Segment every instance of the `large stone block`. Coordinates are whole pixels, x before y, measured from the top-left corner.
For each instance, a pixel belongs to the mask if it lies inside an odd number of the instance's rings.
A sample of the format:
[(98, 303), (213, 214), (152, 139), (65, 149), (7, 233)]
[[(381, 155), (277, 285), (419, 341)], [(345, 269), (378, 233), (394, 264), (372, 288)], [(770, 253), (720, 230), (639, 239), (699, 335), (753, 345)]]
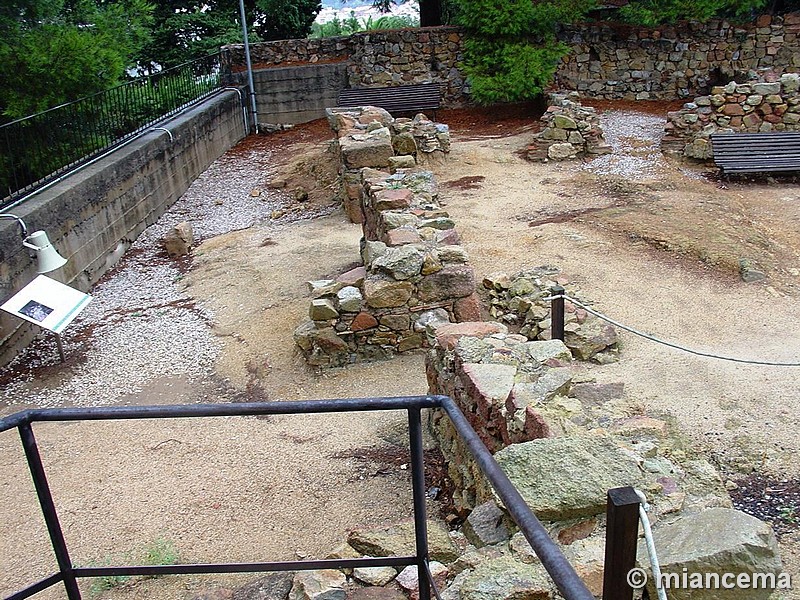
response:
[(390, 157), (394, 155), (391, 139), (391, 135), (388, 128), (383, 127), (367, 133), (351, 133), (340, 138), (339, 143), (341, 154), (346, 167), (352, 169), (367, 167), (388, 167)]
[(643, 476), (635, 459), (621, 449), (610, 437), (603, 435), (587, 435), (539, 439), (506, 447), (494, 456), (532, 510), (541, 520), (562, 520), (600, 514), (605, 511), (607, 491), (615, 487), (644, 485)]
[(365, 279), (364, 286), (364, 294), (367, 305), (373, 308), (389, 308), (402, 306), (406, 304), (410, 298), (414, 288), (413, 284), (407, 281), (396, 281), (384, 278), (373, 276), (369, 276)]
[[(775, 536), (770, 526), (756, 518), (736, 510), (724, 508), (712, 508), (698, 513), (686, 515), (676, 523), (655, 525), (653, 532), (659, 560), (670, 600), (714, 600), (721, 598), (736, 600), (758, 600), (768, 598), (775, 588), (786, 588), (789, 582), (786, 575), (781, 578), (782, 565)], [(746, 586), (724, 585), (723, 574), (731, 574), (727, 584), (735, 583), (739, 574), (750, 583)], [(643, 567), (648, 568), (649, 562), (644, 548), (640, 547), (638, 560)], [(695, 574), (701, 574), (704, 589), (691, 583), (698, 579)], [(648, 586), (651, 596), (655, 598), (655, 588), (650, 576)], [(711, 574), (712, 585), (705, 585), (707, 574)], [(752, 579), (755, 573), (764, 574), (764, 578)], [(720, 578), (717, 585), (713, 586), (715, 575)], [(689, 585), (683, 585), (684, 574)]]
[[(362, 529), (357, 529), (351, 532), (348, 538), (348, 543), (359, 552), (365, 555), (382, 557), (387, 556), (406, 556), (415, 554), (415, 531), (413, 521), (408, 521), (393, 526)], [(448, 528), (439, 521), (429, 520), (427, 524), (429, 552), (431, 559), (446, 563), (454, 561), (460, 555), (459, 551), (450, 538)]]
[(472, 267), (464, 265), (447, 265), (441, 270), (433, 274), (424, 277), (418, 284), (419, 297), (422, 302), (436, 302), (448, 299), (460, 298), (469, 296), (475, 292), (475, 276)]

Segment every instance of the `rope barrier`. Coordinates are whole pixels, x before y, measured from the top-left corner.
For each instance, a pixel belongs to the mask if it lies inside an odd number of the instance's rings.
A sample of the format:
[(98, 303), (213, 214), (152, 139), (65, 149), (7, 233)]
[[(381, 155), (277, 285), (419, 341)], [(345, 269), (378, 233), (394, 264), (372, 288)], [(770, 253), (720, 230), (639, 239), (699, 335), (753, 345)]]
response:
[(666, 592), (660, 584), (662, 577), (652, 532), (650, 521), (647, 513), (650, 508), (644, 493), (637, 489), (633, 489), (640, 499), (639, 512), (640, 519), (643, 529), (648, 556), (650, 561), (653, 579), (656, 589), (658, 600), (667, 600)]
[(788, 367), (800, 367), (800, 362), (777, 362), (745, 359), (714, 354), (693, 349), (671, 342), (666, 341), (623, 324), (587, 306), (578, 300), (565, 294), (556, 294), (542, 299), (548, 301), (550, 301), (563, 298), (601, 319), (624, 330), (641, 337), (669, 347), (699, 356), (738, 363), (765, 366)]

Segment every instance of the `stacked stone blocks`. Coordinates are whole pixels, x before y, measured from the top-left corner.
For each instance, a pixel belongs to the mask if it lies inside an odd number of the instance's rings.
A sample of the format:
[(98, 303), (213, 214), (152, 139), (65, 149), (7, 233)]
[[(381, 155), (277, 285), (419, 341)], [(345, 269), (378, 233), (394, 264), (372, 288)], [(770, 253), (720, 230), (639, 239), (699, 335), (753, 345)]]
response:
[[(432, 123), (423, 117), (395, 121), (387, 112), (371, 107), (333, 111), (331, 121), (337, 132), (346, 185), (357, 189), (359, 215), (363, 233), (361, 253), (363, 265), (333, 280), (310, 282), (311, 302), (309, 317), (295, 332), (295, 340), (311, 365), (320, 367), (339, 366), (358, 361), (389, 358), (396, 353), (427, 347), (429, 334), (438, 323), (480, 319), (480, 304), (476, 292), (475, 276), (465, 251), (460, 245), (454, 222), (440, 204), (435, 180), (431, 172), (415, 168), (389, 168), (397, 138), (407, 135), (405, 141), (433, 153), (444, 153), (450, 148), (446, 127)], [(357, 168), (359, 184), (351, 182)], [(395, 172), (381, 171), (376, 167), (386, 168)]]
[(527, 157), (531, 160), (539, 161), (572, 159), (585, 155), (593, 156), (610, 153), (613, 149), (605, 143), (599, 118), (594, 108), (581, 106), (576, 91), (568, 94), (555, 93), (548, 95), (548, 108), (541, 118), (543, 129), (534, 136), (534, 142), (527, 150)]
[(743, 83), (731, 82), (726, 85), (713, 87), (710, 95), (697, 97), (678, 111), (668, 113), (668, 120), (665, 128), (666, 134), (662, 140), (662, 149), (668, 152), (679, 154), (689, 158), (707, 160), (713, 156), (710, 140), (712, 134), (722, 132), (763, 132), (800, 131), (800, 73), (785, 73), (779, 76), (770, 72), (758, 79)]

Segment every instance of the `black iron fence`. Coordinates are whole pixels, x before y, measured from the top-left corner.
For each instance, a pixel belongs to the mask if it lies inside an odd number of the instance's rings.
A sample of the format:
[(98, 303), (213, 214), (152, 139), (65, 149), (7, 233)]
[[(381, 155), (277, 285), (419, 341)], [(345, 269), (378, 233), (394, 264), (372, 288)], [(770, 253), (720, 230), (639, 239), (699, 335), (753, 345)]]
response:
[(220, 55), (217, 53), (150, 75), (137, 78), (105, 91), (0, 126), (0, 207), (135, 135), (154, 123), (179, 111), (220, 88)]
[[(442, 396), (412, 396), (408, 397), (329, 400), (286, 402), (85, 408), (40, 409), (21, 412), (0, 420), (0, 433), (16, 428), (19, 433), (59, 568), (58, 572), (9, 596), (4, 600), (22, 600), (55, 585), (64, 584), (68, 600), (80, 600), (81, 596), (77, 583), (78, 578), (118, 576), (285, 571), (383, 566), (417, 565), (420, 582), (420, 600), (431, 600), (431, 591), (438, 596), (428, 565), (426, 505), (421, 410), (439, 408), (444, 410), (502, 502), (540, 559), (563, 596), (568, 600), (593, 600), (593, 596), (489, 452), (452, 399)], [(72, 563), (31, 425), (38, 422), (91, 420), (145, 419), (323, 413), (404, 409), (408, 413), (416, 549), (413, 556), (280, 562), (195, 564), (136, 566), (75, 567)]]

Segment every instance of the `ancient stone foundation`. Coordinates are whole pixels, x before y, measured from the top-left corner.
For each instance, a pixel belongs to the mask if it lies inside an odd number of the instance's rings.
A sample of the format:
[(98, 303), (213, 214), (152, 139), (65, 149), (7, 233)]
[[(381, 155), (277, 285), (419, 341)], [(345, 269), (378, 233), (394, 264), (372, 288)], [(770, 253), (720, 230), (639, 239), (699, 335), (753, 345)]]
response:
[(709, 135), (720, 132), (745, 132), (800, 131), (800, 73), (786, 73), (780, 76), (768, 72), (758, 79), (743, 83), (731, 82), (724, 86), (715, 86), (710, 95), (700, 96), (688, 103), (679, 111), (669, 113), (665, 129), (667, 133), (662, 140), (662, 150), (694, 159), (707, 160), (713, 156)]
[(599, 120), (594, 108), (582, 106), (578, 100), (579, 96), (575, 91), (568, 94), (560, 93), (550, 94), (548, 98), (548, 108), (541, 118), (543, 129), (534, 135), (534, 143), (527, 148), (527, 157), (531, 160), (562, 160), (576, 158), (587, 154), (591, 156), (610, 153), (612, 149), (605, 142)]
[[(572, 358), (568, 348), (560, 340), (530, 341), (522, 335), (508, 333), (503, 324), (483, 322), (442, 325), (436, 330), (436, 342), (426, 358), (429, 393), (452, 396), (534, 513), (539, 517), (592, 592), (601, 594), (604, 556), (606, 491), (614, 487), (631, 486), (646, 492), (663, 571), (682, 574), (684, 568), (705, 572), (779, 573), (782, 567), (771, 526), (731, 508), (731, 501), (715, 468), (703, 458), (693, 455), (666, 421), (642, 413), (625, 398), (623, 383), (597, 383)], [(470, 543), (460, 561), (468, 564), (466, 578), (460, 575), (449, 581), (449, 598), (472, 598), (473, 579), (482, 578), (484, 586), (491, 585), (491, 575), (499, 568), (527, 571), (531, 590), (538, 588), (531, 566), (538, 566), (538, 559), (511, 521), (442, 410), (430, 414), (429, 425), (445, 457), (456, 491), (453, 502), (466, 518), (462, 531)], [(750, 590), (741, 598), (767, 598), (771, 590)], [(643, 549), (638, 559), (642, 568), (650, 568)], [(717, 589), (691, 598), (716, 598)], [(541, 599), (555, 597), (552, 592), (542, 591)], [(497, 598), (511, 598), (498, 588)], [(705, 535), (711, 526), (718, 533)]]
[(432, 173), (415, 167), (416, 161), (432, 155), (442, 155), (449, 150), (449, 137), (446, 126), (432, 123), (423, 117), (395, 120), (385, 111), (372, 107), (361, 109), (337, 110), (331, 113), (331, 123), (337, 134), (343, 168), (342, 176), (349, 203), (348, 214), (362, 224), (363, 236), (361, 254), (363, 265), (333, 280), (309, 282), (312, 298), (308, 320), (295, 331), (295, 340), (311, 365), (320, 367), (339, 366), (359, 361), (389, 358), (396, 353), (427, 347), (434, 327), (438, 324), (480, 318), (480, 305), (475, 290), (475, 276), (451, 219), (439, 203), (437, 186)]

